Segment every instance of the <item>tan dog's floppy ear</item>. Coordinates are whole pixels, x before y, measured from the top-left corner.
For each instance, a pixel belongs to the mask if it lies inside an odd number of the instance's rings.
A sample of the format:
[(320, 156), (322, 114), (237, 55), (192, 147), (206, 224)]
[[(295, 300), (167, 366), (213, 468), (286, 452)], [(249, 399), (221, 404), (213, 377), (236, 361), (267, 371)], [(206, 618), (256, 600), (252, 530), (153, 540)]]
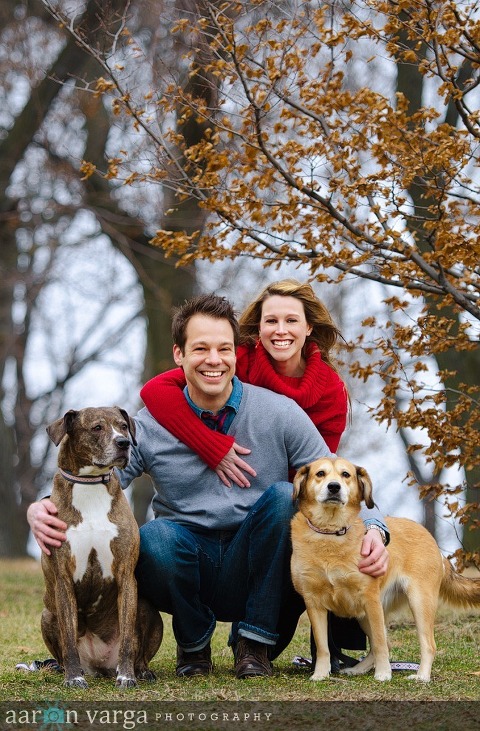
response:
[(372, 493), (372, 483), (370, 478), (366, 470), (362, 467), (356, 466), (357, 479), (358, 483), (363, 499), (365, 503), (368, 508), (374, 508), (374, 503)]
[(128, 429), (131, 436), (132, 442), (134, 446), (137, 446), (136, 435), (136, 429), (134, 420), (130, 416), (125, 409), (118, 407), (115, 407), (119, 410), (123, 417), (126, 421), (128, 425)]
[(310, 465), (308, 464), (300, 468), (297, 472), (294, 478), (293, 483), (293, 500), (297, 499), (305, 485), (308, 476), (309, 470)]
[(64, 416), (46, 427), (47, 432), (49, 437), (56, 446), (58, 446), (63, 437), (71, 430), (74, 421), (79, 411), (69, 410)]

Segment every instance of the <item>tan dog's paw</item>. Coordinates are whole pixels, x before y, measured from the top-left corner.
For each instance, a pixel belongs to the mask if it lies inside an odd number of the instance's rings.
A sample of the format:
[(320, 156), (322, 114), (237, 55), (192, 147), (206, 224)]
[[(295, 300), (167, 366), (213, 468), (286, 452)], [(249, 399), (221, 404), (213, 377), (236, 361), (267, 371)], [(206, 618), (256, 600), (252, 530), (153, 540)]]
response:
[(407, 680), (413, 680), (419, 682), (425, 683), (429, 683), (431, 679), (430, 678), (430, 677), (423, 676), (419, 674), (414, 674), (407, 676)]
[(318, 658), (315, 666), (313, 674), (310, 676), (310, 680), (315, 681), (327, 680), (330, 675), (330, 658), (329, 653), (325, 659)]
[(380, 672), (375, 672), (375, 680), (382, 682), (390, 681), (392, 676), (392, 673), (387, 671), (378, 671)]
[(310, 676), (310, 680), (315, 682), (317, 681), (328, 680), (330, 675), (330, 673), (323, 674), (315, 672), (314, 674)]

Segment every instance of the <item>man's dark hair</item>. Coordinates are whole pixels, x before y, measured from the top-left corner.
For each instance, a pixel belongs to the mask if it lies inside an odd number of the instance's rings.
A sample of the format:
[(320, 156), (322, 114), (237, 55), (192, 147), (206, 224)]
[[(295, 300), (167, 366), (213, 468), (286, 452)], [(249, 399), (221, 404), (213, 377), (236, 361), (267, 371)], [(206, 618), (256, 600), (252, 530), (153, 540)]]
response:
[(232, 327), (235, 348), (239, 342), (239, 327), (237, 319), (231, 303), (225, 298), (212, 293), (197, 296), (187, 301), (175, 311), (172, 323), (172, 335), (174, 344), (178, 346), (183, 354), (184, 353), (186, 338), (186, 328), (191, 317), (197, 314), (205, 315), (217, 319), (224, 319), (228, 321)]

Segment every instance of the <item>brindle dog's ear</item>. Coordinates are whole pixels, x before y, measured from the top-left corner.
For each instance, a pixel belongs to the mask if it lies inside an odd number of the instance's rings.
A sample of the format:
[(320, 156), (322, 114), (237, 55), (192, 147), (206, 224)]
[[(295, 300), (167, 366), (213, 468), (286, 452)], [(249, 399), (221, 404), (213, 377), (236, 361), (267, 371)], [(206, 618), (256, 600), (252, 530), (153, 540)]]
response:
[(60, 442), (67, 433), (71, 431), (75, 419), (79, 411), (69, 410), (64, 416), (46, 427), (47, 432), (49, 437), (56, 446), (58, 446)]
[(126, 421), (128, 425), (128, 429), (131, 436), (132, 442), (134, 446), (137, 446), (136, 435), (136, 428), (135, 423), (132, 417), (128, 414), (126, 410), (117, 406), (116, 408), (119, 410), (123, 417)]
[(308, 464), (300, 468), (297, 472), (294, 478), (293, 483), (293, 500), (297, 499), (304, 488), (308, 477), (310, 465)]
[(362, 497), (365, 503), (368, 508), (374, 508), (374, 503), (372, 493), (372, 482), (366, 470), (362, 467), (356, 466), (357, 479), (361, 494)]

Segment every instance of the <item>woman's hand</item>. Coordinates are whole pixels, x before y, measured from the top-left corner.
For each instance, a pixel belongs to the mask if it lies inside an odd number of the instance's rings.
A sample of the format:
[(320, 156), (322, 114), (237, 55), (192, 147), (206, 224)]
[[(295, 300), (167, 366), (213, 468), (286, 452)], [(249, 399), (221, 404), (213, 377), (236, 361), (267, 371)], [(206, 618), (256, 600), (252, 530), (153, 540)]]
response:
[(246, 475), (256, 477), (256, 471), (238, 455), (247, 455), (251, 453), (251, 450), (234, 443), (232, 447), (229, 451), (217, 466), (215, 471), (223, 483), (228, 487), (232, 487), (232, 482), (242, 488), (246, 488), (250, 487), (250, 483)]

